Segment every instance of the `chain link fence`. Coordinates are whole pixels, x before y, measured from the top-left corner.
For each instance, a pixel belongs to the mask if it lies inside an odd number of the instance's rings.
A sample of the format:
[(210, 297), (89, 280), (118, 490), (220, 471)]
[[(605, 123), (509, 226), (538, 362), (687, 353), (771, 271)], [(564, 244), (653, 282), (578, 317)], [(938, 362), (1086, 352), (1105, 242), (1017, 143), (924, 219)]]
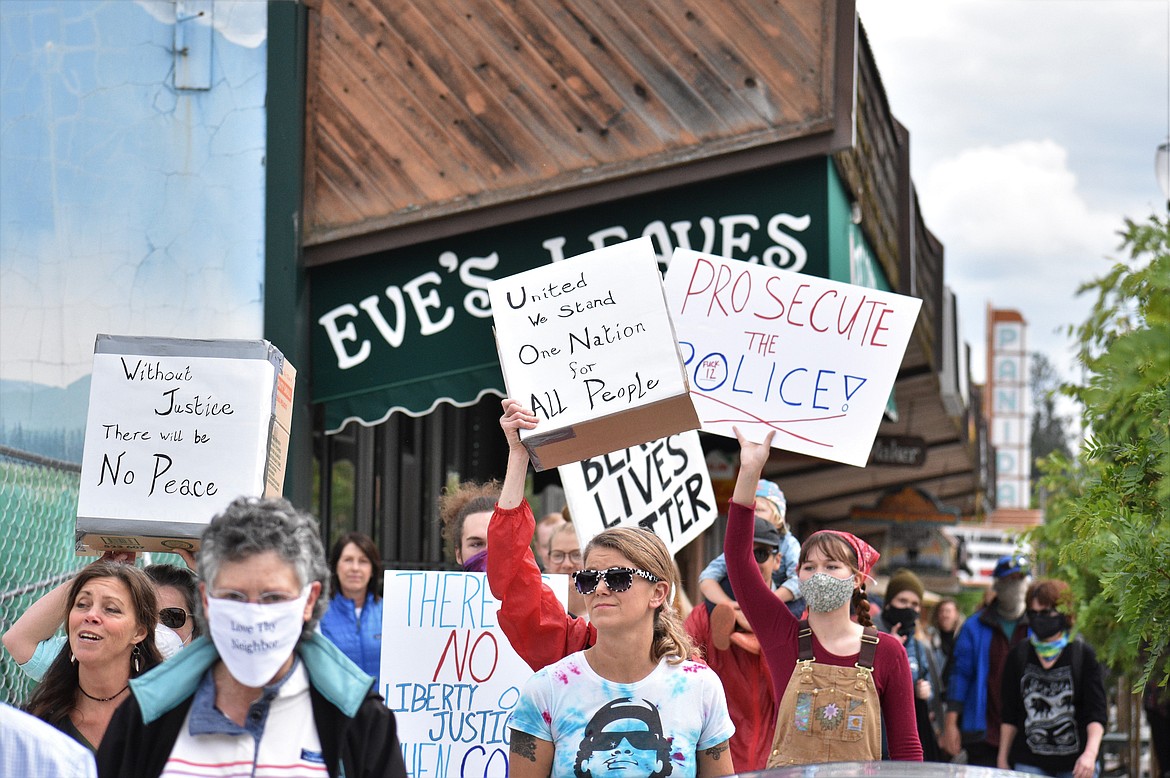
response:
[[(74, 531), (81, 466), (0, 446), (0, 547), (0, 633), (4, 632), (31, 604), (70, 576), (88, 560), (76, 557), (74, 549)], [(0, 700), (19, 706), (27, 699), (33, 685), (7, 653), (0, 662)]]

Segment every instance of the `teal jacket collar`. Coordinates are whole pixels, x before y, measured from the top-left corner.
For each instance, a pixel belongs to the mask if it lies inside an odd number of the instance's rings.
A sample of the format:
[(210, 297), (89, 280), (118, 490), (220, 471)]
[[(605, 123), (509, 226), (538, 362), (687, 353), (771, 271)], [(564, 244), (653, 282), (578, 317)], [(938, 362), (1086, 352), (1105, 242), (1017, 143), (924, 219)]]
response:
[[(152, 722), (194, 694), (204, 673), (219, 660), (218, 652), (208, 636), (197, 639), (175, 656), (143, 675), (130, 681), (130, 686), (141, 710), (144, 723)], [(317, 632), (298, 641), (296, 650), (305, 665), (312, 687), (346, 716), (353, 718), (374, 682), (374, 678), (363, 672), (326, 638)]]

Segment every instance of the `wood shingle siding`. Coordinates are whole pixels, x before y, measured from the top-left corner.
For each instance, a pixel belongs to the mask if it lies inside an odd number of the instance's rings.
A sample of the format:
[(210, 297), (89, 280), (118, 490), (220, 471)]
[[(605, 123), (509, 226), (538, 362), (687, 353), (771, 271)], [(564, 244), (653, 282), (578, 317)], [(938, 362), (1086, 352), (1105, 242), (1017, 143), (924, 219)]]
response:
[[(854, 4), (846, 0), (738, 0), (698, 3), (667, 0), (316, 0), (311, 3), (306, 142), (305, 241), (312, 264), (313, 247), (357, 236), (369, 237), (495, 206), (529, 203), (531, 208), (556, 208), (555, 202), (536, 199), (664, 173), (672, 184), (712, 173), (692, 163), (768, 151), (761, 164), (812, 151), (828, 153), (847, 147), (851, 133), (852, 72)], [(793, 139), (805, 139), (804, 149), (786, 148)], [(739, 170), (755, 164), (743, 157)]]

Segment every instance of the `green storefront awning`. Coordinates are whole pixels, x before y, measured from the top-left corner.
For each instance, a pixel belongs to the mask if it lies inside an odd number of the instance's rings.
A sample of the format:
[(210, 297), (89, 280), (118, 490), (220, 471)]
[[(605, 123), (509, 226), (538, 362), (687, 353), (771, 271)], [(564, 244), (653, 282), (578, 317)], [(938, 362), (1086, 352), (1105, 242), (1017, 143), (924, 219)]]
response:
[(330, 433), (338, 432), (353, 421), (370, 427), (385, 421), (392, 413), (400, 412), (410, 416), (421, 416), (430, 413), (439, 404), (445, 402), (460, 407), (476, 404), (486, 394), (504, 395), (504, 382), (498, 363), (473, 366), (441, 374), (428, 375), (356, 392), (350, 396), (337, 397), (325, 403), (325, 417), (326, 431)]
[[(350, 421), (374, 426), (396, 411), (416, 416), (428, 413), (441, 401), (461, 406), (474, 404), (487, 393), (505, 394), (505, 387), (497, 359), (486, 286), (491, 281), (606, 245), (646, 235), (652, 237), (663, 270), (676, 246), (847, 282), (851, 281), (848, 208), (841, 205), (841, 190), (831, 158), (818, 157), (449, 238), (311, 268), (311, 400), (324, 406), (327, 433), (339, 432)], [(845, 254), (830, 263), (832, 253)]]

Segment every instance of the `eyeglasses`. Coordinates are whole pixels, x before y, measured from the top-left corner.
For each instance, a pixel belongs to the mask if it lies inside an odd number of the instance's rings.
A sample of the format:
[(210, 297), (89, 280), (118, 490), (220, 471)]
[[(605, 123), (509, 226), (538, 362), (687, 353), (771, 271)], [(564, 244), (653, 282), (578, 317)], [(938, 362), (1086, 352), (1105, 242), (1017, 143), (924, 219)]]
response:
[(568, 560), (574, 564), (580, 564), (582, 560), (580, 551), (574, 550), (569, 552), (559, 551), (553, 551), (549, 553), (549, 560), (554, 564), (561, 564)]
[(1043, 616), (1052, 616), (1063, 615), (1055, 608), (1044, 608), (1046, 609), (1038, 610), (1028, 609), (1026, 612), (1026, 616), (1031, 620)]
[(263, 605), (287, 603), (298, 599), (301, 594), (291, 594), (283, 592), (268, 592), (262, 593), (252, 601), (245, 593), (232, 590), (215, 590), (208, 595), (214, 599), (220, 599), (240, 603), (253, 602)]
[(184, 626), (187, 620), (189, 615), (184, 609), (177, 607), (162, 608), (159, 612), (159, 621), (165, 626), (171, 629), (178, 629)]
[(608, 589), (613, 592), (624, 592), (631, 588), (635, 575), (643, 578), (652, 583), (658, 583), (661, 579), (651, 573), (640, 569), (621, 567), (612, 567), (603, 571), (593, 570), (579, 570), (573, 574), (575, 586), (578, 592), (583, 595), (594, 593), (603, 577)]
[(768, 547), (753, 547), (753, 553), (755, 560), (758, 564), (763, 564), (778, 553), (775, 549)]
[(649, 751), (658, 749), (661, 744), (661, 738), (655, 733), (650, 731), (636, 730), (634, 731), (614, 731), (598, 733), (589, 745), (589, 750), (600, 751), (609, 751), (618, 747), (622, 740), (626, 740), (634, 749)]

